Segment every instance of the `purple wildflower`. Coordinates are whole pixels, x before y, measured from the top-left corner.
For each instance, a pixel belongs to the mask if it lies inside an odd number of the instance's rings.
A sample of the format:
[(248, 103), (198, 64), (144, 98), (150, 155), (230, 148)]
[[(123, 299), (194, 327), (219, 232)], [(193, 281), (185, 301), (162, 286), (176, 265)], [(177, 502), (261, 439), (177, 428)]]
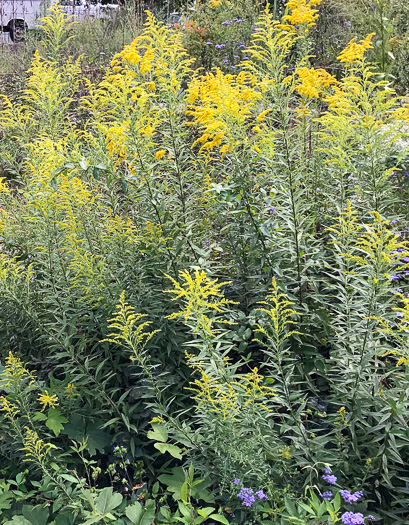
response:
[(329, 484), (334, 486), (337, 481), (337, 477), (334, 475), (323, 475), (322, 478)]
[(326, 501), (331, 501), (332, 497), (333, 497), (333, 493), (330, 491), (325, 491), (327, 492), (323, 492), (322, 495), (323, 499), (328, 500)]
[(249, 58), (247, 56), (243, 56), (243, 60), (249, 60)]
[(348, 27), (349, 27), (351, 26), (351, 22), (347, 21), (343, 23), (345, 24), (344, 25)]
[(260, 490), (255, 493), (257, 497), (261, 500), (264, 499), (268, 499), (267, 495), (265, 494), (263, 490)]
[(409, 263), (409, 256), (408, 258), (407, 256), (403, 258), (403, 260), (405, 263)]
[(243, 487), (237, 495), (238, 498), (242, 500), (242, 505), (247, 507), (251, 507), (256, 501), (254, 494), (252, 489)]
[(364, 524), (364, 517), (362, 513), (345, 512), (341, 517), (342, 522), (346, 525), (360, 525)]
[(240, 484), (240, 479), (236, 478), (233, 479), (233, 484), (236, 485)]
[(215, 47), (217, 49), (221, 49), (226, 46), (225, 45), (225, 44), (216, 44)]
[(389, 276), (389, 280), (393, 281), (394, 280), (398, 280), (402, 279), (402, 276), (398, 274), (394, 274)]
[(331, 469), (328, 467), (326, 467), (324, 471), (325, 474), (331, 474)]
[(230, 62), (226, 59), (225, 59), (222, 61), (226, 64), (227, 64)]
[(234, 19), (236, 23), (241, 23), (245, 20), (242, 19), (236, 18)]
[(205, 43), (207, 44), (205, 45), (213, 45), (213, 43), (209, 41)]
[(375, 517), (372, 515), (368, 515), (368, 519), (371, 521), (375, 520)]
[(394, 224), (401, 222), (400, 219), (393, 219), (395, 220), (391, 220), (391, 222), (389, 223)]
[(231, 24), (231, 22), (227, 20), (227, 21), (222, 22), (222, 25), (227, 26)]
[(351, 493), (350, 491), (346, 490), (340, 490), (339, 493), (346, 503), (352, 504), (357, 502), (359, 499), (363, 497), (363, 493), (362, 491), (358, 491), (352, 494)]

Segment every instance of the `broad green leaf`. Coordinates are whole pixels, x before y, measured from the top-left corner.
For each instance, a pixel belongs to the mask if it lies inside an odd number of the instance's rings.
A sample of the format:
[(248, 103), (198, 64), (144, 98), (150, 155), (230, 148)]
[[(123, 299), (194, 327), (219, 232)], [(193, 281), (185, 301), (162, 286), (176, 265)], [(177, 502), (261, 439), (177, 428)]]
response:
[(158, 449), (162, 454), (169, 452), (173, 457), (178, 459), (182, 459), (182, 452), (180, 448), (175, 445), (173, 445), (165, 443), (158, 443), (158, 442), (154, 444), (154, 447)]
[(147, 433), (147, 437), (152, 440), (162, 442), (166, 442), (168, 438), (168, 433), (166, 429), (163, 425), (152, 424), (153, 430)]
[(64, 423), (68, 423), (68, 421), (65, 417), (61, 415), (61, 413), (58, 409), (54, 408), (50, 408), (48, 412), (48, 418), (47, 416), (46, 426), (54, 432), (55, 436), (58, 436), (64, 427)]
[(106, 514), (117, 507), (121, 504), (123, 498), (121, 494), (117, 493), (113, 493), (113, 487), (107, 487), (102, 490), (98, 496), (96, 503), (96, 510), (101, 514)]
[(45, 508), (40, 505), (35, 506), (35, 507), (24, 505), (22, 511), (24, 517), (33, 525), (46, 525), (48, 520), (49, 514), (49, 509)]
[(143, 507), (139, 502), (135, 502), (133, 505), (126, 507), (125, 511), (126, 517), (130, 520), (132, 525), (151, 525), (155, 518), (155, 502), (152, 500), (147, 500)]

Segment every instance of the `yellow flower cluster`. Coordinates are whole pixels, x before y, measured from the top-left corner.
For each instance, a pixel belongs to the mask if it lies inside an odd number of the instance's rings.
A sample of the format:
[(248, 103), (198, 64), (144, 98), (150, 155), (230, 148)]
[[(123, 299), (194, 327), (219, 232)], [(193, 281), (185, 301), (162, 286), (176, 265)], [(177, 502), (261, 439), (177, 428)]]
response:
[(360, 41), (360, 43), (356, 43), (356, 39), (351, 40), (345, 49), (341, 53), (338, 57), (338, 61), (348, 64), (354, 64), (362, 62), (366, 51), (373, 48), (371, 40), (375, 33), (370, 33), (365, 39)]
[(47, 456), (51, 449), (57, 448), (52, 444), (46, 443), (41, 439), (39, 437), (37, 433), (27, 427), (25, 427), (24, 447), (20, 450), (25, 451), (25, 459), (29, 461), (34, 461), (39, 463), (43, 463), (44, 458)]
[(266, 346), (271, 346), (277, 350), (283, 342), (292, 335), (300, 332), (289, 329), (296, 323), (291, 318), (297, 315), (297, 312), (291, 308), (294, 303), (288, 299), (287, 295), (280, 292), (279, 287), (274, 277), (271, 287), (265, 301), (258, 303), (265, 306), (256, 310), (267, 314), (267, 321), (266, 325), (257, 324), (257, 332), (264, 335), (267, 339), (266, 343), (256, 338), (255, 340)]
[(197, 402), (197, 410), (201, 408), (207, 411), (215, 413), (222, 417), (223, 420), (230, 418), (235, 421), (239, 421), (245, 417), (244, 408), (256, 404), (257, 408), (261, 408), (267, 411), (271, 410), (262, 401), (277, 395), (274, 390), (270, 387), (263, 385), (264, 377), (258, 373), (257, 367), (249, 373), (239, 377), (232, 381), (227, 380), (220, 378), (212, 378), (204, 372), (200, 365), (196, 364), (189, 364), (194, 370), (200, 374), (200, 378), (190, 383), (192, 386), (187, 389), (195, 393), (191, 398)]
[(193, 117), (192, 125), (196, 125), (203, 130), (203, 135), (192, 145), (202, 144), (201, 150), (211, 151), (216, 147), (221, 147), (222, 154), (232, 150), (236, 144), (237, 137), (233, 130), (242, 130), (257, 101), (262, 96), (255, 88), (257, 80), (251, 73), (243, 72), (236, 76), (229, 74), (225, 74), (218, 68), (216, 73), (208, 73), (203, 76), (194, 78), (189, 86), (187, 97), (189, 105), (188, 115)]
[(17, 407), (17, 406), (12, 403), (9, 402), (5, 396), (1, 396), (0, 399), (0, 411), (4, 413), (5, 417), (6, 417), (12, 420), (16, 417), (16, 415), (20, 413), (20, 411)]
[(284, 16), (283, 19), (288, 22), (293, 26), (303, 26), (308, 28), (315, 25), (315, 21), (318, 17), (318, 10), (313, 8), (320, 4), (322, 0), (289, 0), (286, 5), (289, 10), (290, 10), (290, 14)]
[(144, 314), (137, 313), (134, 308), (125, 301), (125, 291), (123, 291), (120, 296), (119, 302), (116, 307), (116, 312), (109, 321), (108, 328), (116, 330), (111, 333), (104, 339), (100, 342), (109, 342), (123, 346), (130, 349), (135, 354), (131, 358), (132, 361), (136, 359), (140, 361), (142, 352), (148, 342), (158, 330), (150, 332), (144, 330), (153, 323), (150, 321), (140, 321), (148, 316)]
[(337, 79), (323, 69), (318, 69), (303, 67), (296, 70), (301, 83), (296, 86), (296, 91), (301, 95), (309, 99), (318, 98), (323, 89), (331, 86), (337, 83)]
[(5, 178), (4, 177), (0, 177), (0, 193), (9, 193), (9, 188), (7, 186), (4, 182)]
[[(182, 285), (170, 276), (165, 274), (171, 281), (175, 288), (171, 290), (165, 290), (165, 293), (171, 293), (175, 295), (173, 301), (183, 298), (184, 306), (182, 311), (176, 312), (168, 316), (169, 319), (175, 319), (179, 317), (183, 317), (186, 325), (191, 319), (196, 323), (195, 332), (202, 331), (207, 335), (214, 336), (213, 326), (215, 319), (207, 317), (208, 312), (212, 310), (219, 313), (224, 312), (228, 304), (238, 304), (224, 298), (221, 288), (231, 281), (218, 283), (217, 280), (210, 281), (205, 272), (196, 269), (193, 278), (187, 270), (179, 271), (180, 277), (185, 281)], [(218, 319), (217, 322), (227, 323), (227, 321)]]
[(0, 375), (0, 387), (4, 389), (13, 389), (13, 391), (18, 391), (23, 384), (32, 384), (35, 380), (34, 376), (24, 367), (21, 360), (13, 355), (10, 351), (8, 356), (5, 360), (5, 368)]

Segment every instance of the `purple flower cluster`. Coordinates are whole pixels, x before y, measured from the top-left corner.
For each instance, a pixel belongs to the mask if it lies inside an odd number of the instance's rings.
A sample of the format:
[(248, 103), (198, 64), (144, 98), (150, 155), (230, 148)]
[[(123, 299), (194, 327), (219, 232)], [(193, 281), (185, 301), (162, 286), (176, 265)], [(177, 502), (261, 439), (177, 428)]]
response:
[(335, 485), (337, 481), (337, 477), (334, 475), (328, 474), (324, 474), (326, 475), (322, 475), (322, 478), (330, 485)]
[(360, 525), (364, 524), (364, 517), (362, 513), (354, 513), (349, 511), (342, 514), (341, 518), (342, 522), (346, 525)]
[(399, 280), (403, 278), (401, 275), (397, 274), (394, 274), (389, 276), (389, 280), (393, 281), (394, 280)]
[[(242, 500), (242, 505), (246, 507), (251, 507), (258, 500), (268, 499), (267, 495), (266, 495), (262, 489), (255, 492), (250, 488), (242, 487), (237, 495), (238, 498)], [(234, 485), (240, 485), (240, 479), (234, 477), (233, 482)]]
[(238, 498), (242, 500), (242, 505), (243, 505), (247, 507), (251, 507), (256, 501), (256, 496), (255, 498), (253, 489), (243, 487), (237, 495)]
[(363, 497), (363, 492), (361, 491), (356, 491), (355, 493), (351, 494), (351, 492), (347, 490), (339, 490), (339, 493), (346, 503), (352, 504), (357, 502), (359, 499)]
[(333, 493), (330, 491), (325, 491), (327, 492), (323, 492), (322, 495), (323, 499), (328, 500), (326, 501), (331, 501), (332, 497), (333, 497)]

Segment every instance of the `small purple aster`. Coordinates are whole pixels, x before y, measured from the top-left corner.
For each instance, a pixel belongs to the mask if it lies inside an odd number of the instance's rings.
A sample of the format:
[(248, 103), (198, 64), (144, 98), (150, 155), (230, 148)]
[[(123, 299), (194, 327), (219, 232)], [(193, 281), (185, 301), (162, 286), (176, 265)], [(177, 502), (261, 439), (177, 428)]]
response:
[(222, 22), (221, 25), (227, 26), (231, 24), (231, 22), (227, 20), (227, 21)]
[(233, 479), (233, 484), (236, 485), (240, 484), (240, 479), (236, 478)]
[(225, 44), (216, 44), (215, 47), (217, 49), (221, 49), (226, 46), (225, 45)]
[(375, 517), (372, 515), (368, 515), (368, 519), (371, 521), (375, 520)]
[(207, 44), (205, 45), (213, 45), (213, 43), (209, 41), (205, 43)]
[(343, 23), (345, 24), (344, 25), (348, 27), (349, 27), (351, 26), (351, 22), (347, 21)]
[(331, 501), (331, 500), (333, 496), (332, 492), (330, 491), (325, 491), (327, 492), (323, 492), (322, 495), (323, 499), (328, 500), (326, 501)]
[(389, 280), (393, 281), (394, 280), (398, 280), (402, 279), (402, 276), (398, 274), (392, 274), (394, 275), (390, 275)]

